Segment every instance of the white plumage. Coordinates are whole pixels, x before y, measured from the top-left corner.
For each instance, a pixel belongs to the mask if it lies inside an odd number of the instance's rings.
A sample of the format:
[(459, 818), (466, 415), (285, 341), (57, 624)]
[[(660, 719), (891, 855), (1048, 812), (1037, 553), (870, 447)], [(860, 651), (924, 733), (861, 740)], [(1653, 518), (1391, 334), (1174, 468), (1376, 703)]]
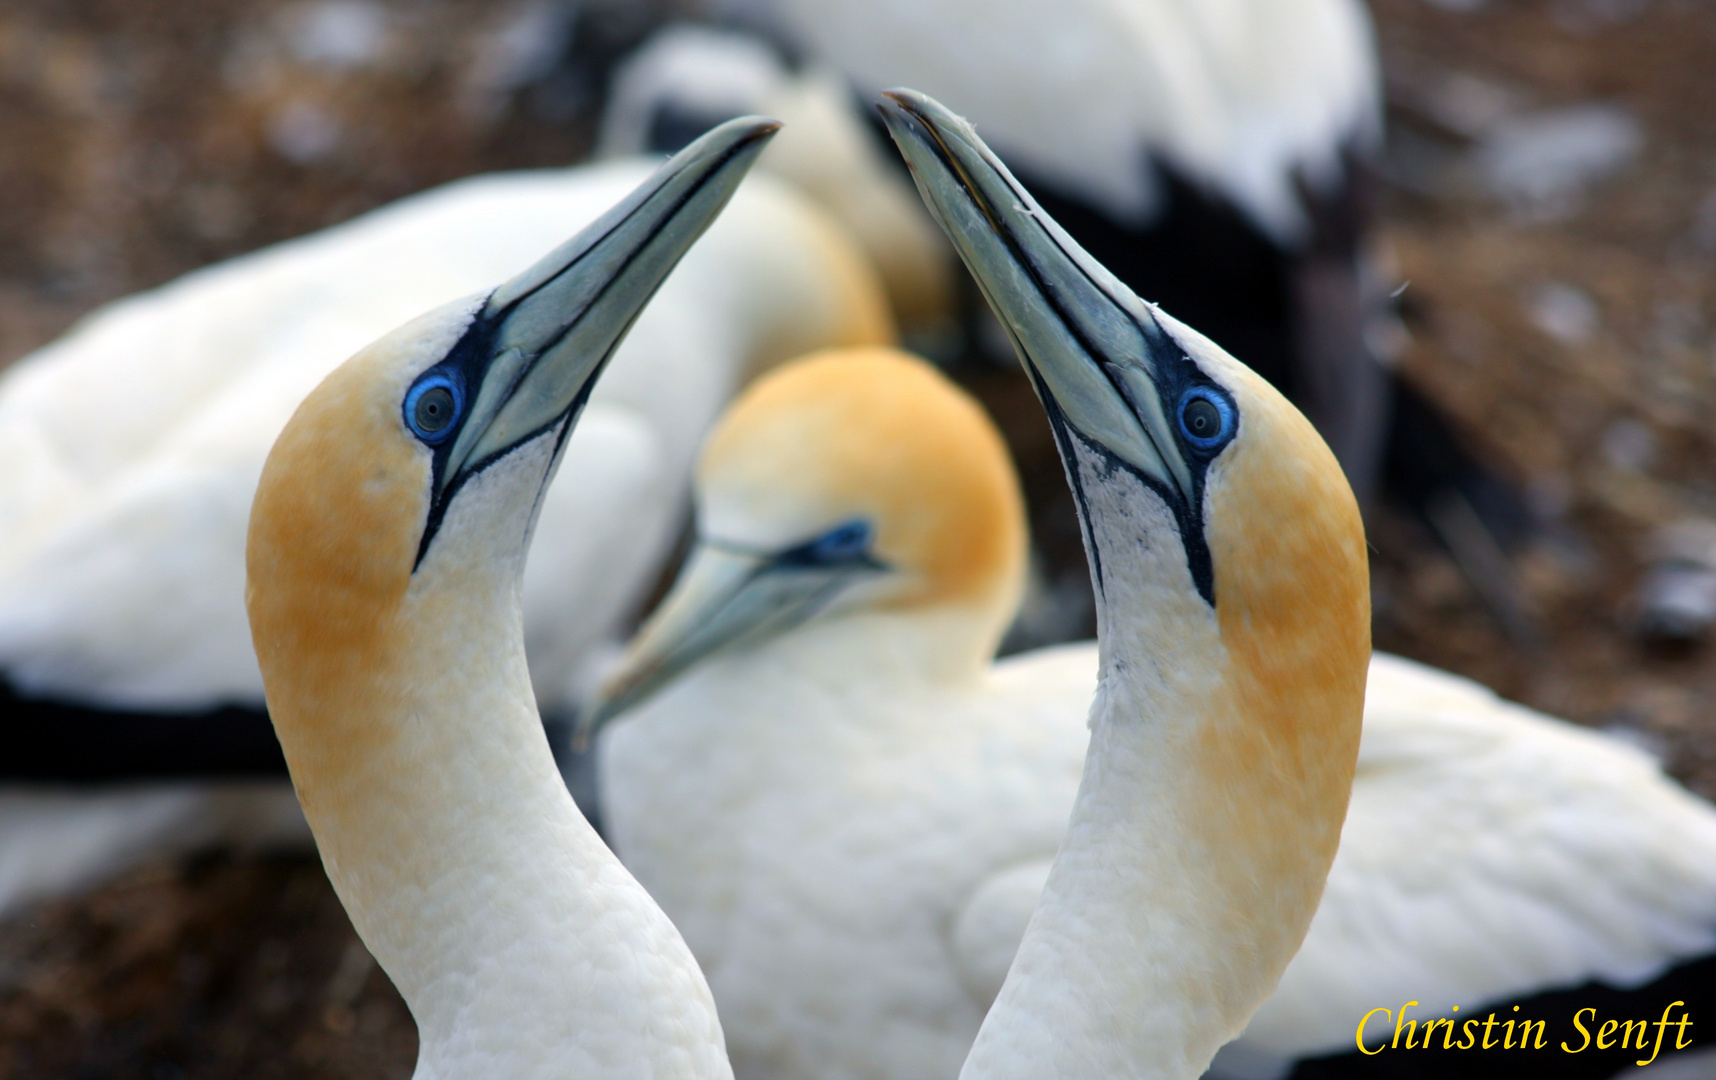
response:
[[(574, 232), (633, 188), (650, 170), (648, 162), (628, 161), (567, 170), (480, 177), (404, 200), (341, 226), (219, 265), (104, 309), (9, 371), (0, 387), (0, 520), (0, 670), (25, 695), (126, 709), (198, 710), (233, 701), (260, 707), (262, 690), (243, 610), (243, 538), (252, 495), (267, 449), (299, 400), (345, 356), (430, 305), (485, 287), (529, 264), (554, 238)], [(617, 632), (654, 579), (678, 528), (697, 442), (727, 397), (751, 374), (788, 355), (822, 344), (884, 340), (891, 334), (885, 303), (861, 254), (826, 217), (794, 192), (764, 179), (747, 187), (642, 316), (587, 409), (540, 511), (541, 538), (526, 573), (526, 631), (537, 692), (545, 707), (563, 709), (576, 701), (582, 664)], [(0, 878), (0, 912), (30, 895), (79, 885), (145, 856), (175, 852), (208, 832), (224, 803), (181, 790), (138, 796), (179, 808), (152, 836), (135, 821), (61, 866), (57, 874), (21, 872)], [(47, 842), (47, 820), (0, 812), (0, 866), (28, 866)], [(278, 787), (258, 797), (289, 808), (289, 793)]]
[(775, 124), (751, 119), (725, 125), (679, 155), (607, 216), (499, 287), (416, 317), (339, 366), (299, 406), (270, 452), (256, 493), (246, 547), (247, 607), (272, 718), (327, 871), (359, 934), (401, 992), (419, 1026), (418, 1080), (549, 1080), (560, 1077), (731, 1080), (709, 990), (678, 933), (575, 809), (544, 739), (524, 652), (522, 583), (537, 510), (591, 385), (663, 278), (725, 204)]
[[(1213, 1077), (1262, 1080), (1284, 1075), (1292, 1060), (1351, 1050), (1356, 1018), (1379, 1005), (1421, 1000), (1424, 1018), (1598, 981), (1624, 989), (1647, 983), (1675, 964), (1716, 952), (1716, 811), (1668, 779), (1653, 759), (1629, 746), (1506, 701), (1474, 682), (1397, 657), (1377, 653), (1370, 666), (1364, 727), (1351, 807), (1321, 904), (1304, 943), (1274, 994), (1212, 1066)], [(1050, 867), (1047, 855), (998, 875), (961, 913), (953, 938), (973, 996), (987, 1002), (999, 988)], [(1054, 650), (1069, 684), (1097, 666), (1095, 644)], [(1081, 697), (1069, 686), (1061, 709), (1038, 705), (1029, 715), (1072, 729)], [(1041, 785), (1065, 795), (1075, 783), (1061, 766), (1042, 769)]]
[(10, 786), (0, 792), (0, 915), (35, 897), (62, 894), (96, 884), (151, 854), (186, 852), (220, 846), (256, 849), (306, 845), (308, 837), (300, 810), (289, 788), (279, 781), (230, 781), (210, 784), (121, 784), (101, 790), (30, 785)]
[[(1007, 469), (998, 438), (933, 397), (952, 393), (928, 384), (896, 399), (875, 389), (890, 367), (856, 360), (845, 381), (787, 371), (739, 405), (712, 439), (699, 493), (701, 552), (750, 552), (746, 573), (781, 579), (754, 606), (716, 586), (695, 558), (618, 678), (616, 695), (693, 667), (610, 729), (602, 750), (603, 795), (616, 849), (676, 921), (711, 979), (740, 1072), (768, 1076), (952, 1076), (1006, 976), (1060, 844), (1084, 767), (1087, 710), (1100, 660), (1094, 642), (989, 661), (1018, 599), (1023, 527), (991, 471)], [(1280, 1076), (1293, 1059), (1350, 1050), (1357, 1021), (1369, 1008), (1418, 999), (1426, 1016), (1598, 980), (1629, 987), (1716, 948), (1716, 810), (1677, 787), (1641, 752), (1506, 702), (1473, 682), (1381, 654), (1372, 659), (1353, 800), (1322, 904), (1278, 989), (1216, 1063), (1215, 1075), (1248, 1079)], [(852, 569), (828, 608), (799, 625), (790, 585), (766, 559), (864, 514), (874, 519), (877, 560), (907, 583), (976, 567), (983, 583), (924, 602)], [(1011, 555), (984, 561), (965, 548), (984, 535)], [(790, 376), (805, 384), (790, 398), (779, 388)]]
[[(961, 659), (981, 654), (1010, 615), (844, 606), (803, 626), (708, 658), (608, 730), (602, 752), (603, 795), (617, 850), (676, 921), (710, 976), (739, 1061), (748, 1053), (780, 1063), (776, 1075), (951, 1075), (1006, 974), (1047, 875), (1080, 781), (1098, 656), (1095, 642), (1047, 649), (972, 668)], [(1372, 659), (1353, 800), (1323, 901), (1303, 947), (1240, 1041), (1217, 1058), (1215, 1076), (1275, 1077), (1293, 1059), (1350, 1050), (1357, 1017), (1378, 1004), (1423, 1000), (1425, 1016), (1598, 980), (1625, 987), (1648, 981), (1673, 964), (1716, 951), (1716, 811), (1666, 778), (1654, 760), (1615, 740), (1535, 713), (1465, 679), (1380, 653)], [(901, 513), (933, 512), (902, 498)]]
[(1507, 702), (1477, 683), (1381, 653), (1371, 661), (1364, 734), (1351, 809), (1324, 899), (1303, 950), (1289, 967), (1279, 990), (1248, 1027), (1244, 1045), (1277, 1061), (1351, 1048), (1355, 1017), (1380, 1004), (1422, 1000), (1424, 1016), (1599, 981), (1624, 989), (1648, 983), (1672, 965), (1716, 952), (1716, 810), (1665, 777), (1656, 761), (1632, 747)]
[(1369, 18), (1359, 0), (1299, 0), (1293, 3), (1260, 3), (1255, 0), (1079, 0), (1049, 8), (1024, 0), (875, 0), (745, 0), (742, 6), (755, 10), (869, 92), (907, 84), (969, 112), (970, 121), (1011, 161), (1102, 208), (1114, 219), (1138, 224), (1153, 215), (1159, 194), (1147, 161), (1155, 153), (1189, 177), (1222, 193), (1283, 245), (1301, 240), (1308, 225), (1293, 179), (1297, 172), (1314, 183), (1333, 177), (1344, 145), (1372, 145), (1380, 136), (1380, 86)]
[(709, 977), (740, 1075), (789, 1077), (948, 1077), (956, 1075), (1041, 892), (1042, 874), (995, 912), (994, 895), (1020, 866), (1045, 873), (1065, 829), (1089, 737), (1083, 722), (1094, 685), (1094, 655), (1082, 645), (1046, 650), (980, 670), (946, 669), (976, 629), (958, 618), (861, 612), (804, 627), (782, 639), (713, 659), (609, 730), (601, 749), (603, 808), (615, 849), (679, 927)]

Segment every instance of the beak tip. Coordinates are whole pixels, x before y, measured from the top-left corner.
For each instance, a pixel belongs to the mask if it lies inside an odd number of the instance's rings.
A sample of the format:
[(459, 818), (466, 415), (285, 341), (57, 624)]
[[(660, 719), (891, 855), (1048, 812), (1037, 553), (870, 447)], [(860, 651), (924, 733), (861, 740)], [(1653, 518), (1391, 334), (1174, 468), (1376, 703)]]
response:
[(733, 147), (743, 147), (755, 144), (765, 143), (775, 135), (784, 125), (782, 121), (768, 117), (749, 115), (735, 118), (712, 130), (709, 134), (714, 136), (718, 133), (730, 134)]
[(915, 99), (922, 97), (917, 92), (902, 88), (896, 88), (880, 92), (876, 107), (886, 126), (893, 129), (918, 119), (914, 107)]
[(925, 94), (907, 87), (897, 87), (879, 92), (880, 96), (896, 107), (903, 110), (914, 110), (930, 100)]

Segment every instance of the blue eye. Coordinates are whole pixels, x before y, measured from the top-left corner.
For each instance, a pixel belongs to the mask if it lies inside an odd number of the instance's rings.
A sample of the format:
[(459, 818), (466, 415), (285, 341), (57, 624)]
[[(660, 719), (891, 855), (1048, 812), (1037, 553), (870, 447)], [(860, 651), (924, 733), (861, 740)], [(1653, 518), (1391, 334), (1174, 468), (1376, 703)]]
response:
[(810, 552), (822, 561), (829, 562), (845, 561), (867, 553), (872, 537), (871, 527), (867, 521), (855, 520), (836, 527), (813, 542)]
[(1232, 437), (1235, 428), (1233, 407), (1224, 396), (1210, 388), (1198, 386), (1187, 390), (1181, 397), (1176, 412), (1181, 435), (1194, 447), (1205, 451), (1216, 449)]
[(408, 393), (404, 403), (404, 418), (407, 425), (420, 440), (431, 445), (437, 445), (450, 435), (462, 411), (462, 390), (457, 380), (442, 372), (431, 372), (414, 385)]
[(855, 519), (839, 525), (810, 541), (776, 556), (776, 564), (806, 566), (827, 566), (847, 563), (867, 558), (873, 534), (870, 524), (862, 519)]

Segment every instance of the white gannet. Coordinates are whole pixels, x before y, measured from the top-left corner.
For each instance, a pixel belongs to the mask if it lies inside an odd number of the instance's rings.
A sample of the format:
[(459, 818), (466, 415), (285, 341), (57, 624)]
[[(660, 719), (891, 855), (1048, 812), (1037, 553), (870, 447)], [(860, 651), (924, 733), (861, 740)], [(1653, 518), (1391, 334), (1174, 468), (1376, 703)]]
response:
[[(554, 236), (572, 234), (647, 176), (654, 163), (635, 161), (467, 179), (393, 204), (336, 228), (248, 255), (109, 306), (5, 373), (0, 392), (0, 710), (0, 914), (31, 897), (78, 888), (142, 859), (213, 843), (308, 839), (282, 782), (283, 765), (266, 717), (242, 604), (242, 537), (266, 450), (298, 400), (343, 358), (420, 311), (518, 272)], [(594, 396), (541, 509), (541, 537), (526, 572), (526, 631), (535, 685), (545, 712), (565, 712), (579, 694), (579, 667), (617, 633), (654, 582), (682, 523), (697, 443), (723, 403), (754, 372), (811, 347), (892, 340), (886, 300), (864, 255), (830, 216), (787, 186), (761, 176), (741, 192), (644, 313)], [(187, 776), (224, 777), (219, 789), (162, 782)]]
[(979, 960), (962, 951), (962, 913), (991, 880), (1054, 855), (1082, 771), (1095, 664), (1084, 648), (1054, 649), (988, 666), (1021, 596), (1026, 541), (1021, 497), (999, 434), (980, 407), (925, 363), (885, 349), (818, 354), (775, 370), (740, 398), (711, 436), (698, 471), (698, 544), (671, 595), (646, 625), (602, 704), (602, 719), (689, 667), (675, 684), (605, 731), (597, 751), (604, 820), (616, 851), (681, 929), (715, 991), (738, 1075), (760, 1077), (953, 1077), (991, 998), (965, 989), (966, 970)]
[(1336, 458), (1311, 425), (1278, 391), (1207, 338), (1142, 301), (1058, 228), (964, 122), (919, 93), (894, 90), (882, 104), (883, 116), (923, 195), (1007, 331), (1048, 415), (1078, 506), (1097, 604), (1098, 678), (1084, 770), (1064, 836), (1014, 959), (960, 1073), (968, 1080), (1061, 1076), (1197, 1077), (1271, 993), (1310, 925), (1339, 841), (1356, 763), (1370, 644), (1368, 566), (1359, 507)]
[(405, 998), (420, 1029), (417, 1078), (474, 1080), (585, 1077), (731, 1078), (709, 990), (678, 933), (580, 815), (561, 781), (541, 725), (524, 649), (526, 553), (553, 474), (596, 379), (655, 288), (725, 203), (775, 124), (749, 117), (709, 133), (584, 231), (499, 288), (435, 309), (370, 345), (332, 373), (298, 407), (269, 454), (254, 501), (247, 542), (247, 606), (270, 711), (328, 875), (361, 937)]
[[(611, 682), (595, 722), (632, 708), (603, 738), (604, 799), (617, 850), (680, 926), (711, 979), (740, 1071), (803, 1076), (951, 1076), (1006, 974), (1065, 828), (1085, 753), (1084, 711), (1099, 664), (1095, 645), (1066, 646), (989, 663), (1017, 600), (1025, 542), (1016, 486), (997, 435), (971, 402), (920, 364), (885, 350), (824, 355), (780, 370), (739, 399), (708, 441), (699, 473), (697, 549)], [(1381, 1002), (1436, 1001), (1425, 1017), (1500, 1005), (1558, 988), (1594, 1002), (1657, 1002), (1709, 978), (1716, 938), (1716, 815), (1635, 750), (1507, 703), (1477, 685), (1391, 656), (1373, 657), (1352, 807), (1320, 911), (1278, 991), (1215, 1063), (1218, 1077), (1281, 1077), (1296, 1059), (1351, 1052), (1358, 1018)], [(1571, 1009), (1536, 1003), (1563, 1023)]]
[[(959, 106), (1075, 240), (1134, 291), (1195, 326), (1281, 389), (1318, 425), (1366, 505), (1384, 496), (1426, 520), (1509, 627), (1525, 627), (1508, 567), (1493, 551), (1519, 540), (1531, 521), (1523, 499), (1430, 399), (1381, 362), (1396, 337), (1370, 222), (1372, 177), (1383, 128), (1379, 64), (1370, 17), (1361, 0), (1073, 0), (1048, 8), (1029, 0), (738, 0), (743, 25), (761, 27), (785, 48), (734, 30), (676, 27), (662, 31), (616, 71), (602, 130), (607, 146), (672, 150), (707, 123), (757, 109), (802, 109), (817, 125), (795, 124), (763, 163), (822, 200), (862, 236), (881, 265), (931, 265), (909, 215), (878, 216), (874, 204), (897, 199), (898, 181), (881, 182), (880, 141), (831, 118), (887, 85), (911, 85)], [(941, 287), (923, 295), (961, 299), (968, 348), (993, 357), (1007, 352), (972, 293)], [(901, 319), (909, 337), (943, 353), (945, 335), (912, 336), (913, 322)], [(1072, 516), (1032, 506), (1040, 526)], [(921, 283), (900, 280), (892, 295), (922, 291)], [(841, 165), (817, 169), (819, 157)]]

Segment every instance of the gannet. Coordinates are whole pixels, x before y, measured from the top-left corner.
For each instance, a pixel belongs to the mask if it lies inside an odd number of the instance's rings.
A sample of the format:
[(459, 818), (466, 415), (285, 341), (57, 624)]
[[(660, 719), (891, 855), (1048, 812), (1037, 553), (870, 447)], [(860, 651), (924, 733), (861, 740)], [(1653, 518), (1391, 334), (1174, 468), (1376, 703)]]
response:
[(1049, 14), (1028, 0), (974, 3), (970, 0), (752, 0), (751, 7), (810, 57), (841, 72), (864, 94), (906, 83), (961, 106), (1010, 160), (1044, 207), (1127, 286), (1197, 326), (1289, 394), (1319, 425), (1366, 499), (1380, 478), (1388, 420), (1387, 379), (1364, 340), (1365, 318), (1375, 309), (1364, 279), (1367, 241), (1362, 169), (1381, 145), (1381, 92), (1373, 30), (1361, 0), (1297, 0), (1264, 4), (1243, 0), (1074, 0)]
[[(0, 914), (31, 897), (81, 887), (137, 861), (215, 842), (307, 841), (293, 801), (278, 779), (285, 770), (262, 708), (262, 687), (242, 609), (242, 539), (254, 487), (267, 449), (299, 399), (345, 356), (426, 308), (492, 284), (527, 266), (551, 237), (573, 233), (638, 184), (657, 163), (635, 159), (579, 168), (470, 178), (399, 202), (335, 228), (234, 260), (109, 306), (5, 373), (0, 387), (0, 703)], [(681, 527), (697, 443), (723, 403), (751, 374), (812, 347), (893, 340), (886, 300), (863, 253), (825, 212), (786, 185), (758, 176), (662, 288), (595, 393), (542, 507), (541, 540), (526, 571), (526, 631), (535, 686), (547, 714), (565, 713), (583, 692), (579, 671), (644, 601)], [(220, 790), (161, 783), (188, 774), (224, 777)]]
[[(961, 107), (1067, 232), (1133, 290), (1197, 327), (1288, 394), (1330, 442), (1365, 505), (1386, 497), (1426, 519), (1490, 603), (1514, 626), (1521, 618), (1511, 578), (1494, 549), (1517, 541), (1531, 517), (1521, 496), (1434, 402), (1384, 363), (1400, 335), (1385, 294), (1392, 288), (1370, 221), (1372, 177), (1383, 131), (1381, 82), (1372, 22), (1361, 0), (1070, 0), (1049, 10), (1029, 0), (740, 0), (744, 25), (764, 28), (782, 47), (738, 31), (669, 27), (617, 69), (602, 132), (606, 146), (671, 149), (704, 125), (752, 108), (815, 109), (817, 125), (797, 124), (764, 163), (826, 203), (877, 251), (898, 248), (897, 264), (934, 267), (906, 215), (875, 216), (874, 205), (896, 197), (875, 163), (881, 141), (826, 118), (888, 85), (908, 84)], [(967, 342), (985, 356), (1007, 352), (972, 293), (902, 281), (891, 292), (960, 299)]]
[(1048, 415), (1079, 510), (1097, 606), (1099, 680), (1089, 716), (1091, 739), (1069, 823), (1017, 952), (960, 1073), (969, 1080), (1055, 1076), (1197, 1077), (1270, 994), (1308, 929), (1338, 844), (1356, 762), (1370, 645), (1368, 563), (1358, 503), (1331, 448), (1277, 390), (1201, 334), (1142, 301), (1062, 231), (963, 121), (920, 93), (892, 90), (882, 103), (883, 117), (925, 200), (1001, 321)]
[[(803, 1076), (952, 1076), (1005, 976), (1065, 829), (1086, 751), (1085, 713), (1100, 660), (1092, 643), (990, 661), (1018, 601), (1025, 543), (1017, 486), (996, 433), (974, 404), (920, 363), (886, 350), (822, 354), (779, 370), (738, 400), (709, 439), (698, 473), (698, 543), (674, 587), (613, 675), (593, 723), (632, 710), (606, 730), (601, 747), (604, 799), (616, 849), (674, 919), (709, 974), (740, 1071)], [(1693, 986), (1716, 940), (1716, 815), (1635, 750), (1515, 706), (1465, 680), (1381, 653), (1372, 659), (1352, 807), (1319, 913), (1277, 992), (1215, 1063), (1214, 1077), (1285, 1076), (1295, 1060), (1352, 1051), (1357, 1019), (1380, 1002), (1438, 1002), (1424, 1016), (1478, 1015), (1556, 987), (1625, 1008), (1626, 999), (1585, 983), (1635, 988), (1634, 1002), (1668, 1003), (1664, 973)]]
[(731, 1077), (713, 1001), (682, 938), (574, 808), (544, 737), (525, 653), (525, 559), (547, 487), (600, 372), (656, 287), (724, 204), (776, 124), (753, 118), (731, 122), (693, 144), (622, 202), (538, 263), (490, 292), (447, 304), (381, 338), (334, 371), (298, 407), (269, 454), (252, 508), (246, 556), (250, 623), (275, 728), (329, 876), (361, 937), (402, 994), (419, 1026), (418, 1078)]
[(998, 872), (1054, 855), (1079, 780), (1095, 666), (1081, 647), (987, 666), (1020, 598), (1026, 550), (1022, 500), (999, 434), (979, 406), (926, 364), (889, 350), (817, 354), (775, 370), (739, 399), (711, 436), (698, 470), (698, 545), (669, 597), (651, 618), (610, 686), (600, 720), (694, 664), (676, 684), (604, 731), (597, 753), (605, 823), (617, 853), (674, 920), (710, 979), (741, 1077), (950, 1077), (958, 1071), (988, 1003), (965, 990), (955, 929), (967, 900)]

